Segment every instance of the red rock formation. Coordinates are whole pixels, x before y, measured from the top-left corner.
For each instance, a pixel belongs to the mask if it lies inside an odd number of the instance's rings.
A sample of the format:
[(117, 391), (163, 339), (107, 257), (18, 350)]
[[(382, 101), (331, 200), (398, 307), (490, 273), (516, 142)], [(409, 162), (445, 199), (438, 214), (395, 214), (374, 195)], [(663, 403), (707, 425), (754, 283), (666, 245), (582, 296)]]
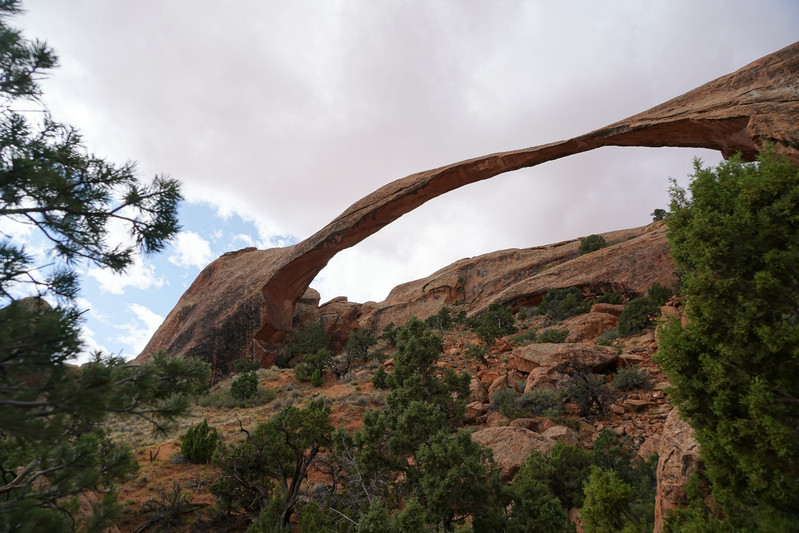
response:
[[(701, 147), (720, 150), (725, 156), (740, 150), (748, 157), (763, 149), (766, 142), (771, 141), (792, 160), (799, 163), (799, 88), (795, 82), (799, 73), (799, 42), (649, 110), (590, 133), (571, 139), (525, 149), (488, 155), (412, 175), (388, 184), (354, 204), (329, 224), (303, 242), (288, 248), (258, 252), (261, 265), (255, 277), (261, 288), (259, 327), (254, 346), (240, 344), (241, 333), (230, 333), (229, 328), (237, 322), (248, 328), (253, 317), (251, 292), (256, 280), (232, 274), (228, 284), (217, 282), (204, 293), (197, 289), (188, 297), (184, 296), (140, 356), (144, 358), (155, 349), (166, 348), (170, 353), (233, 358), (248, 353), (263, 354), (282, 340), (291, 328), (296, 305), (313, 279), (336, 253), (354, 245), (398, 218), (429, 200), (454, 189), (504, 173), (605, 146), (658, 146)], [(202, 273), (195, 284), (225, 269), (226, 265), (215, 262)], [(531, 288), (519, 287), (505, 296), (508, 302)], [(238, 301), (221, 301), (232, 295), (247, 303), (240, 308)], [(197, 333), (202, 337), (198, 342), (190, 341)], [(236, 317), (243, 312), (248, 317)]]
[(494, 459), (501, 470), (502, 479), (509, 482), (529, 456), (533, 449), (548, 455), (556, 441), (525, 428), (503, 426), (501, 427), (489, 427), (475, 432), (471, 434), (472, 439), (492, 450)]
[(657, 469), (657, 489), (655, 503), (655, 521), (654, 532), (657, 533), (663, 530), (663, 521), (668, 510), (687, 505), (685, 487), (691, 475), (699, 469), (701, 464), (698, 444), (694, 438), (693, 429), (679, 417), (678, 411), (675, 407), (669, 414), (666, 420), (660, 442), (659, 457)]

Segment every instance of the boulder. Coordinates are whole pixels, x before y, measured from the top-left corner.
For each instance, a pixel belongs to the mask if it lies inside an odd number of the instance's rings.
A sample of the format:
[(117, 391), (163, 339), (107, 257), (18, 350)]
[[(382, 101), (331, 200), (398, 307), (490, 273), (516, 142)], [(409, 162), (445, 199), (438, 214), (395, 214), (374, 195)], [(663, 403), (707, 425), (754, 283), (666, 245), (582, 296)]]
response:
[(514, 350), (508, 362), (508, 367), (528, 374), (538, 367), (571, 367), (577, 365), (590, 367), (594, 372), (598, 372), (618, 362), (618, 352), (615, 348), (581, 343), (542, 343), (538, 344), (531, 344)]
[(569, 343), (573, 343), (591, 339), (596, 339), (604, 332), (618, 325), (618, 316), (607, 313), (590, 312), (590, 313), (572, 317), (564, 321), (557, 327), (567, 329), (569, 333), (565, 340)]
[(513, 478), (533, 450), (546, 454), (550, 453), (555, 441), (549, 438), (524, 428), (518, 427), (506, 427), (491, 427), (474, 432), (471, 436), (473, 440), (491, 449), (495, 460), (501, 470), (502, 479), (507, 482)]
[(542, 436), (549, 438), (555, 441), (560, 442), (574, 446), (579, 446), (580, 438), (578, 432), (565, 426), (558, 425), (549, 428), (542, 432)]
[(470, 401), (483, 403), (488, 401), (489, 397), (488, 391), (481, 381), (476, 377), (472, 377), (470, 384)]
[(657, 470), (657, 482), (655, 506), (655, 533), (662, 531), (664, 525), (663, 520), (668, 510), (678, 508), (687, 504), (685, 486), (692, 474), (701, 468), (701, 463), (698, 444), (695, 439), (693, 429), (679, 417), (678, 411), (675, 407), (669, 414), (666, 420), (661, 437)]
[(606, 314), (610, 314), (614, 316), (619, 317), (623, 311), (625, 305), (617, 304), (602, 303), (598, 303), (591, 306), (590, 313)]

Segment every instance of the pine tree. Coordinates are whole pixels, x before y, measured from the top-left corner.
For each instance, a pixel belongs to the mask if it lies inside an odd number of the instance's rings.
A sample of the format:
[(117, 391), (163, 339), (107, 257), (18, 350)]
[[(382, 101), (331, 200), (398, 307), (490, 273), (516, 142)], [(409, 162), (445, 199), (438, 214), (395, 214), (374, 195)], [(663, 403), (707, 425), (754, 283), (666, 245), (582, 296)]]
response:
[[(86, 490), (104, 489), (137, 467), (130, 450), (111, 442), (101, 425), (110, 414), (136, 416), (152, 422), (156, 430), (162, 430), (189, 407), (189, 397), (205, 384), (209, 372), (206, 364), (158, 354), (144, 366), (134, 366), (119, 358), (96, 354), (93, 361), (79, 368), (69, 363), (84, 350), (80, 335), (80, 312), (74, 304), (79, 289), (76, 266), (88, 263), (121, 272), (131, 264), (137, 252), (158, 252), (178, 230), (177, 207), (181, 197), (177, 181), (157, 176), (150, 185), (138, 182), (132, 163), (118, 166), (87, 153), (77, 129), (54, 121), (42, 103), (39, 80), (58, 64), (55, 53), (43, 42), (26, 40), (22, 33), (8, 25), (8, 18), (22, 11), (19, 0), (0, 1), (0, 223), (0, 363), (0, 531), (92, 529), (110, 516), (108, 505), (101, 506), (89, 521), (78, 525), (71, 516), (77, 508), (75, 496)], [(48, 264), (38, 264), (22, 245), (3, 232), (15, 224), (25, 224), (51, 245)], [(111, 224), (126, 225), (133, 242), (128, 246), (111, 246), (106, 239)], [(20, 111), (39, 106), (39, 112)]]

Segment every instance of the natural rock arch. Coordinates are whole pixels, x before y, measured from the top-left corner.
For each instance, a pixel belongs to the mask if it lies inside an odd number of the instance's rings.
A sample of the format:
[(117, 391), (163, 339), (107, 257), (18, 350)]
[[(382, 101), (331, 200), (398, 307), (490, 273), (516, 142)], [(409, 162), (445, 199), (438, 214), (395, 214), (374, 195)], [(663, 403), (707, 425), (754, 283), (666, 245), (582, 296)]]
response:
[[(417, 173), (387, 184), (354, 204), (329, 224), (305, 240), (291, 247), (223, 256), (203, 271), (156, 333), (140, 356), (145, 358), (156, 349), (163, 348), (172, 353), (197, 354), (197, 346), (202, 345), (203, 357), (207, 359), (222, 351), (231, 359), (255, 351), (269, 351), (283, 339), (291, 327), (296, 304), (316, 276), (338, 252), (358, 243), (398, 218), (429, 200), (457, 188), (501, 174), (605, 146), (682, 147), (718, 149), (725, 157), (739, 151), (751, 158), (769, 142), (799, 165), (799, 42), (794, 44), (667, 102), (621, 121), (575, 138), (530, 148), (488, 155)], [(259, 283), (261, 288), (260, 326), (254, 337), (257, 349), (250, 344), (250, 339), (235, 339), (227, 346), (220, 345), (219, 339), (229, 337), (230, 319), (236, 314), (223, 306), (233, 303), (208, 292), (229, 291), (232, 285), (244, 290), (237, 291), (252, 309), (253, 297), (242, 295)], [(248, 261), (261, 261), (257, 277), (238, 281), (218, 274), (237, 257), (246, 255)], [(208, 316), (216, 314), (228, 318), (212, 320), (209, 328)], [(225, 278), (214, 285), (216, 277)], [(242, 340), (247, 348), (241, 350)]]

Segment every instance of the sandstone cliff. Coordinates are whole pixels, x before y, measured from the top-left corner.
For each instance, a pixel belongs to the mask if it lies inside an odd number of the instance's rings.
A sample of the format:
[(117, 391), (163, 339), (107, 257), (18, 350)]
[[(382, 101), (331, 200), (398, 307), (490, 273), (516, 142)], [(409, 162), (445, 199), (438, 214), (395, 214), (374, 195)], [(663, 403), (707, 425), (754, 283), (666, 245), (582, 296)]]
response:
[[(431, 199), (459, 187), (511, 171), (604, 146), (663, 146), (702, 147), (720, 150), (725, 156), (739, 150), (749, 157), (759, 151), (769, 141), (794, 161), (799, 163), (799, 84), (799, 42), (642, 113), (587, 134), (567, 140), (520, 150), (489, 155), (418, 173), (390, 183), (357, 202), (329, 224), (301, 243), (288, 248), (241, 254), (241, 263), (259, 263), (257, 275), (248, 276), (233, 275), (231, 257), (207, 268), (184, 296), (139, 357), (144, 360), (156, 349), (163, 348), (174, 354), (198, 355), (209, 360), (222, 358), (226, 361), (252, 353), (268, 362), (292, 326), (297, 302), (302, 298), (313, 279), (336, 253), (354, 245), (411, 210)], [(516, 304), (532, 298), (546, 283), (529, 281), (519, 287), (510, 287), (500, 300)], [(256, 287), (260, 287), (259, 327), (253, 341), (242, 339), (253, 322)]]

